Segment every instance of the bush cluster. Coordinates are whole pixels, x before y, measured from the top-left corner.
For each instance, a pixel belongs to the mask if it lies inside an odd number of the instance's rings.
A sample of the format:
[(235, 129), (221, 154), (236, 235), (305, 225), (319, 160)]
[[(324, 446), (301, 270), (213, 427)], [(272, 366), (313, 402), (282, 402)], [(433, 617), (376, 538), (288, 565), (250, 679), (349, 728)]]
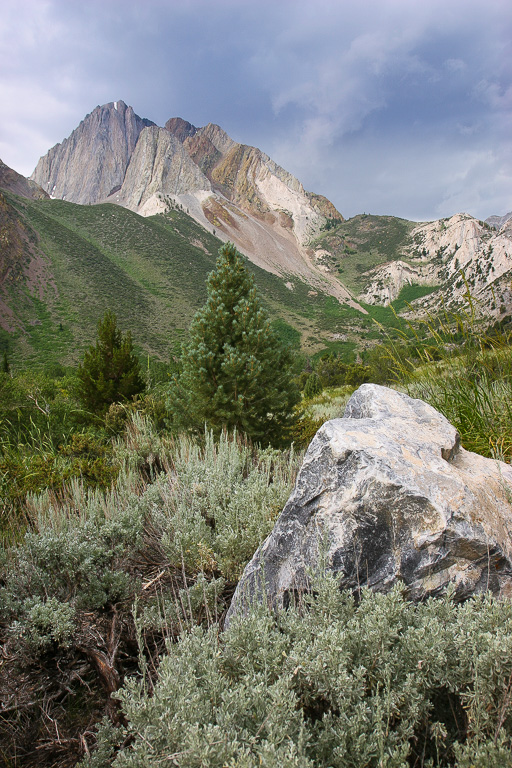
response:
[[(112, 452), (122, 469), (114, 487), (105, 491), (75, 480), (57, 494), (51, 490), (27, 498), (28, 528), (16, 544), (0, 551), (0, 639), (3, 649), (0, 683), (2, 702), (9, 713), (0, 724), (0, 753), (28, 756), (44, 748), (49, 755), (61, 753), (63, 743), (76, 759), (91, 736), (82, 736), (106, 710), (116, 723), (116, 708), (110, 697), (126, 675), (135, 673), (145, 654), (152, 658), (163, 650), (164, 639), (172, 640), (194, 625), (220, 620), (240, 572), (268, 532), (290, 492), (300, 456), (271, 449), (259, 449), (238, 436), (222, 434), (217, 441), (209, 431), (198, 441), (186, 436), (171, 438), (158, 433), (148, 417), (136, 412), (128, 417), (124, 438), (117, 438)], [(141, 629), (143, 652), (137, 660), (136, 625)], [(49, 733), (49, 724), (56, 722), (59, 736)]]
[(326, 575), (316, 579), (314, 596), (304, 596), (298, 605), (274, 613), (263, 606), (254, 607), (247, 616), (235, 619), (223, 634), (216, 625), (206, 629), (195, 628), (170, 647), (160, 665), (158, 679), (150, 696), (144, 679), (130, 679), (118, 694), (128, 725), (122, 736), (127, 746), (118, 752), (113, 764), (117, 768), (177, 765), (181, 768), (234, 766), (280, 768), (408, 768), (412, 766), (457, 766), (463, 768), (505, 768), (512, 765), (512, 605), (486, 596), (456, 606), (450, 596), (416, 605), (408, 603), (397, 588), (385, 595), (365, 591), (358, 597), (339, 591), (334, 577)]

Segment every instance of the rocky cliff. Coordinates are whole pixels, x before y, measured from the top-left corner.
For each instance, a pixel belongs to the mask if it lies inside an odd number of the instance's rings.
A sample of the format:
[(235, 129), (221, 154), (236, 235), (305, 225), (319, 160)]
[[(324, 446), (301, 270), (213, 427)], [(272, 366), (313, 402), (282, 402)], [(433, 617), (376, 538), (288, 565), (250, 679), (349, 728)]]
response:
[(170, 199), (174, 201), (184, 196), (204, 193), (211, 194), (211, 185), (209, 181), (190, 157), (181, 142), (165, 129), (154, 126), (144, 129), (141, 133), (128, 165), (122, 187), (108, 199), (144, 215), (151, 215), (167, 209)]
[(50, 196), (81, 204), (94, 203), (107, 197), (122, 185), (130, 159), (140, 134), (145, 127), (155, 125), (150, 121), (139, 117), (122, 101), (117, 101), (95, 108), (63, 142), (54, 146), (39, 162), (30, 179), (38, 183)]

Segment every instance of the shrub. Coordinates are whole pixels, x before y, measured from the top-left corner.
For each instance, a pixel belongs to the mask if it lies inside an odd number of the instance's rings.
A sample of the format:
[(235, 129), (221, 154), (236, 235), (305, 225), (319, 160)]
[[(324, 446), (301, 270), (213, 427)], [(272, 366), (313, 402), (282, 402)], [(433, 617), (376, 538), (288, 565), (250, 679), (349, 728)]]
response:
[(189, 572), (218, 571), (229, 580), (236, 580), (260, 543), (270, 531), (277, 515), (286, 502), (297, 469), (298, 459), (293, 452), (282, 454), (276, 450), (255, 448), (239, 436), (222, 433), (217, 441), (211, 432), (206, 432), (203, 446), (182, 435), (173, 445), (171, 471), (169, 475), (160, 477), (148, 491), (153, 499), (153, 522), (161, 536), (161, 545), (170, 562), (181, 565), (182, 561)]
[(308, 399), (320, 394), (323, 388), (321, 381), (317, 373), (313, 372), (308, 376), (304, 389), (304, 397)]
[(512, 765), (512, 607), (509, 601), (500, 601), (488, 596), (476, 598), (459, 607), (448, 597), (415, 605), (408, 603), (397, 588), (385, 595), (364, 591), (357, 602), (351, 594), (340, 593), (332, 575), (316, 580), (314, 597), (304, 597), (299, 604), (273, 614), (263, 606), (254, 607), (246, 617), (234, 620), (222, 635), (215, 626), (207, 630), (195, 628), (180, 639), (162, 660), (152, 697), (137, 679), (130, 679), (119, 694), (132, 745), (121, 750), (113, 764), (117, 768), (175, 764), (185, 768), (202, 765), (221, 768), (228, 765), (315, 768), (442, 766), (505, 768)]

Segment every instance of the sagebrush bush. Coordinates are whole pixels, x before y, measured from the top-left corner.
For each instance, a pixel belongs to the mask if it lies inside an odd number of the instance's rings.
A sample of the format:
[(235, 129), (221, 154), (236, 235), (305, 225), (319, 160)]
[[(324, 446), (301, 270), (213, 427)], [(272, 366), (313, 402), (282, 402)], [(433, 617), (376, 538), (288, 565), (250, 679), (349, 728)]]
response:
[(175, 441), (172, 453), (172, 464), (168, 474), (160, 476), (148, 491), (153, 500), (152, 517), (163, 550), (171, 563), (185, 567), (190, 573), (219, 571), (228, 580), (237, 580), (245, 565), (261, 542), (271, 530), (277, 515), (287, 501), (300, 459), (292, 451), (285, 453), (270, 448), (262, 449), (255, 447), (236, 435), (221, 434), (217, 441), (211, 432), (206, 432), (203, 445), (183, 435)]
[(310, 768), (409, 768), (413, 766), (445, 766), (503, 768), (512, 765), (512, 604), (489, 596), (476, 598), (461, 606), (453, 603), (450, 596), (416, 605), (406, 602), (397, 587), (387, 595), (363, 592), (358, 603), (352, 595), (339, 592), (334, 576), (325, 576), (315, 582), (315, 597), (303, 597), (301, 604), (273, 613), (263, 606), (254, 606), (247, 616), (235, 619), (223, 634), (216, 626), (186, 632), (161, 661), (158, 679), (151, 697), (142, 682), (131, 678), (118, 695), (128, 723), (126, 745), (114, 761), (115, 768), (152, 768), (156, 765), (220, 768), (227, 766)]
[(11, 623), (11, 631), (32, 651), (38, 649), (43, 651), (51, 639), (62, 645), (68, 641), (73, 629), (72, 624), (76, 610), (92, 611), (128, 598), (134, 594), (135, 583), (126, 566), (134, 550), (141, 545), (145, 512), (142, 502), (134, 492), (126, 487), (124, 492), (88, 492), (76, 481), (66, 502), (60, 502), (49, 493), (31, 499), (33, 526), (26, 533), (22, 542), (7, 553), (3, 565), (3, 585), (0, 591), (0, 618)]

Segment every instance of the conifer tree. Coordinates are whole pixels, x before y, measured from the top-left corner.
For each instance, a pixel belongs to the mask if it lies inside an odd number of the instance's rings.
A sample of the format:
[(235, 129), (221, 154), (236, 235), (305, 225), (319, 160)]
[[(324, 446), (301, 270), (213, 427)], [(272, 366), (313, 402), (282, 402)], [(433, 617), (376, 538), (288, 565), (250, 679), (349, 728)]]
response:
[(291, 377), (291, 359), (288, 351), (282, 347), (258, 298), (253, 277), (247, 270), (242, 256), (230, 242), (220, 249), (215, 270), (209, 275), (207, 284), (208, 296), (206, 303), (193, 319), (190, 329), (190, 341), (183, 354), (181, 374), (172, 388), (170, 407), (178, 426), (202, 429), (206, 424), (216, 432), (235, 429), (260, 442), (276, 444), (282, 441), (285, 428), (293, 422), (293, 409), (300, 397)]
[(130, 399), (144, 390), (145, 386), (138, 360), (134, 353), (130, 331), (124, 337), (117, 325), (117, 318), (111, 311), (107, 311), (103, 319), (98, 322), (97, 342), (85, 352), (83, 362), (79, 365), (77, 375), (79, 383), (79, 396), (85, 407), (97, 413), (105, 412), (112, 403)]

